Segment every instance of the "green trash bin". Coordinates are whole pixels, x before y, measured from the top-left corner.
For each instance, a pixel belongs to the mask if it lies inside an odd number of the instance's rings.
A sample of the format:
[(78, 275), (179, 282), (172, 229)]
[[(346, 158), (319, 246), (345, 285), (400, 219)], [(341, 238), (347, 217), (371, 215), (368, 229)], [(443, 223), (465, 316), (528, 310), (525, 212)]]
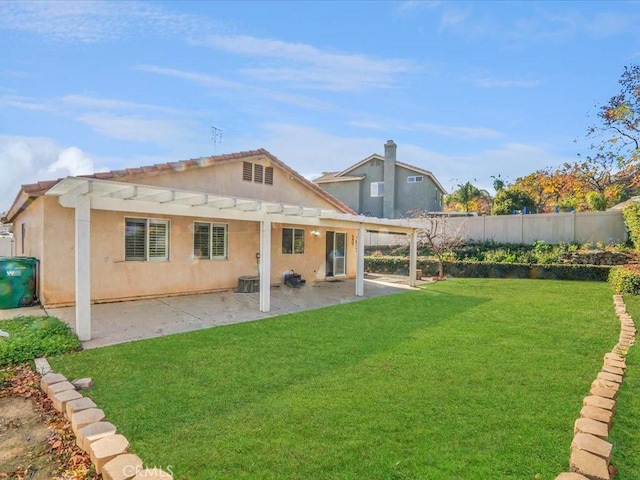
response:
[(38, 260), (31, 257), (0, 257), (0, 309), (7, 309), (23, 307), (34, 305), (38, 302), (36, 285)]

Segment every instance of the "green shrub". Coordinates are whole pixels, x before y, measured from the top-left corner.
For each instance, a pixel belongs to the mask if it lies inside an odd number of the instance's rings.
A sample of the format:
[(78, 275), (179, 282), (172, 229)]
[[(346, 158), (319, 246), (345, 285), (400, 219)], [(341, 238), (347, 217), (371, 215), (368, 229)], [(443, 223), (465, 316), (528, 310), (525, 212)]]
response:
[(640, 253), (640, 203), (634, 202), (627, 206), (623, 210), (623, 216), (625, 224), (629, 233), (629, 237), (633, 244), (637, 253)]
[(77, 337), (66, 324), (54, 317), (28, 316), (30, 317), (18, 317), (0, 322), (0, 328), (10, 334), (9, 338), (0, 338), (0, 367), (9, 365), (22, 363), (44, 355), (53, 356), (81, 349), (81, 344)]
[[(513, 263), (466, 261), (444, 261), (444, 271), (446, 276), (465, 278), (518, 278), (597, 281), (607, 281), (611, 267), (605, 266), (558, 264), (532, 265), (527, 263)], [(402, 274), (407, 276), (409, 268), (409, 259), (405, 257), (365, 257), (365, 271), (373, 273)], [(422, 257), (418, 259), (417, 268), (422, 270), (424, 276), (437, 276), (437, 260)]]
[(608, 281), (615, 293), (622, 294), (631, 294), (636, 295), (640, 294), (640, 274), (635, 273), (624, 267), (615, 267), (611, 269), (608, 279)]

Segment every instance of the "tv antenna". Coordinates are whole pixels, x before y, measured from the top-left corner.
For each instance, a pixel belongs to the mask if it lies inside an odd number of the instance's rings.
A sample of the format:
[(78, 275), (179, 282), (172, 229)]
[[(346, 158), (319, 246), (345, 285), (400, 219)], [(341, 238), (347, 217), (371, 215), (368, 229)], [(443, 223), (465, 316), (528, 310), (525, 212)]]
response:
[(214, 126), (211, 126), (211, 140), (213, 141), (214, 145), (214, 153), (216, 150), (217, 145), (222, 143), (222, 131), (221, 129)]

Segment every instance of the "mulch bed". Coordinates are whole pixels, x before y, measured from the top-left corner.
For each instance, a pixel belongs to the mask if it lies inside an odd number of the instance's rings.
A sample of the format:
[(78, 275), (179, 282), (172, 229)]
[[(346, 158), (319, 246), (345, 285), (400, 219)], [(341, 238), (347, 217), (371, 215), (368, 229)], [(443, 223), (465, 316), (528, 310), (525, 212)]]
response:
[[(71, 429), (71, 424), (64, 416), (53, 408), (52, 403), (40, 388), (40, 376), (31, 369), (28, 364), (17, 365), (0, 369), (0, 398), (7, 397), (19, 397), (31, 399), (37, 406), (43, 422), (50, 432), (45, 445), (39, 455), (48, 456), (50, 461), (56, 465), (57, 474), (50, 480), (96, 480), (100, 478), (95, 472), (88, 455), (75, 445), (75, 437)], [(0, 479), (23, 480), (31, 477), (30, 467), (27, 458), (24, 463), (11, 472), (0, 473)]]

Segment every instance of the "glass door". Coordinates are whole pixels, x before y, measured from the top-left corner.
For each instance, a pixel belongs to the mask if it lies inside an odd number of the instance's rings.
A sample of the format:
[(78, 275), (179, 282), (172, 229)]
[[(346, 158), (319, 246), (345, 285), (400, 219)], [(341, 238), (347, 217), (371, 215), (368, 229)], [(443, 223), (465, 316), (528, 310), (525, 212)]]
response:
[(333, 273), (335, 276), (342, 275), (346, 275), (346, 233), (342, 232), (334, 232), (334, 245), (333, 268)]

